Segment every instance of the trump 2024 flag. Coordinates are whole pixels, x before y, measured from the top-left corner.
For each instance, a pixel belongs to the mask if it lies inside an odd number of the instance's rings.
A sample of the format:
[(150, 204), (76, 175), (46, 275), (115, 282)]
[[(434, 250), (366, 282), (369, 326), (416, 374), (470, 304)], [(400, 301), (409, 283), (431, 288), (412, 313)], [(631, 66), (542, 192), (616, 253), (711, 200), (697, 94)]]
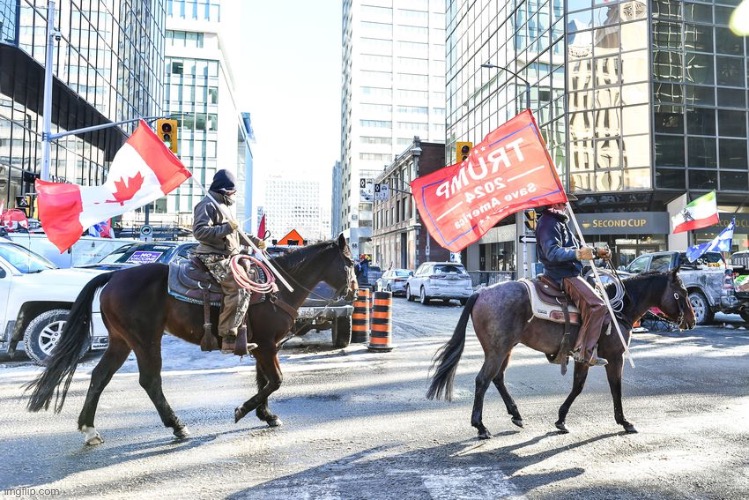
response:
[(719, 222), (719, 218), (715, 190), (696, 199), (690, 203), (676, 215), (672, 217), (673, 234), (686, 231), (700, 229), (714, 225)]
[(466, 160), (414, 180), (410, 183), (414, 199), (422, 219), (431, 236), (443, 247), (457, 253), (479, 239), (500, 220), (518, 211), (541, 206), (567, 202), (567, 197), (531, 112), (527, 109), (493, 131), (474, 147)]
[(104, 185), (90, 187), (36, 180), (36, 188), (40, 220), (48, 239), (63, 253), (80, 238), (84, 230), (99, 222), (135, 209), (166, 195), (192, 175), (177, 158), (142, 119), (139, 125), (131, 136), (116, 154)]

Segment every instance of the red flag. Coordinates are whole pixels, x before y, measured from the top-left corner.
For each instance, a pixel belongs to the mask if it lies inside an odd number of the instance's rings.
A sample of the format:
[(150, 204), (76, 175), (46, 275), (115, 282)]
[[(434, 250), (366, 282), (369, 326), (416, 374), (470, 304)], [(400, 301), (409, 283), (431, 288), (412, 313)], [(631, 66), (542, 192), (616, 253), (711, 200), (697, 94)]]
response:
[(257, 234), (257, 237), (261, 239), (265, 239), (266, 227), (266, 221), (265, 214), (263, 214), (259, 223)]
[(478, 240), (498, 222), (507, 216), (522, 210), (567, 201), (567, 197), (531, 112), (526, 110), (493, 131), (473, 148), (468, 158), (462, 162), (418, 178), (411, 182), (412, 193), (422, 219), (431, 236), (442, 246), (453, 252), (458, 252)]
[(36, 180), (36, 187), (40, 220), (49, 240), (62, 252), (78, 240), (85, 229), (99, 222), (135, 209), (162, 197), (175, 189), (192, 175), (142, 119), (138, 127), (115, 156), (105, 183), (100, 186), (85, 187), (73, 184), (62, 184)]
[(28, 229), (28, 220), (26, 215), (21, 209), (7, 209), (9, 210), (4, 210), (0, 216), (0, 224), (5, 227), (7, 231), (12, 232), (18, 231), (19, 228)]

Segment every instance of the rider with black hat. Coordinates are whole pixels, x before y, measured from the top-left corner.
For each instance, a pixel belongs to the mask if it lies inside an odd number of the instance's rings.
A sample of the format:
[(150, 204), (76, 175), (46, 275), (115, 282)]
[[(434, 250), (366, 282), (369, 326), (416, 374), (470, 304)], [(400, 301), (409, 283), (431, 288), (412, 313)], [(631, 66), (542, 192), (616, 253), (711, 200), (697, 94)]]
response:
[[(220, 313), (218, 331), (222, 339), (221, 352), (226, 353), (234, 352), (238, 329), (242, 322), (249, 306), (250, 294), (236, 282), (230, 264), (230, 258), (241, 251), (239, 225), (235, 220), (228, 216), (228, 207), (234, 204), (233, 196), (236, 192), (236, 178), (230, 171), (223, 169), (217, 171), (210, 186), (208, 194), (194, 208), (193, 235), (200, 242), (194, 252), (220, 284), (224, 295), (223, 307)], [(261, 251), (266, 245), (264, 241), (253, 236), (248, 237)], [(248, 343), (248, 351), (254, 349), (258, 345)], [(222, 205), (221, 211), (217, 205)]]

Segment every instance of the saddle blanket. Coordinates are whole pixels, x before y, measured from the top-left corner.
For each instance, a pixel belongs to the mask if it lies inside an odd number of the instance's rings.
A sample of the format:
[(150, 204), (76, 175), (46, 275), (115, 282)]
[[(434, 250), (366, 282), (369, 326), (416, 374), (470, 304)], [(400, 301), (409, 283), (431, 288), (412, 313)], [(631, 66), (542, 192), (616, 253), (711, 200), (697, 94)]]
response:
[[(564, 324), (565, 318), (562, 306), (557, 302), (553, 303), (542, 300), (536, 286), (542, 287), (551, 291), (549, 285), (537, 280), (531, 280), (524, 278), (517, 280), (522, 282), (528, 290), (532, 312), (534, 317), (541, 319)], [(570, 324), (575, 325), (580, 325), (580, 311), (572, 302), (568, 302), (568, 307)]]

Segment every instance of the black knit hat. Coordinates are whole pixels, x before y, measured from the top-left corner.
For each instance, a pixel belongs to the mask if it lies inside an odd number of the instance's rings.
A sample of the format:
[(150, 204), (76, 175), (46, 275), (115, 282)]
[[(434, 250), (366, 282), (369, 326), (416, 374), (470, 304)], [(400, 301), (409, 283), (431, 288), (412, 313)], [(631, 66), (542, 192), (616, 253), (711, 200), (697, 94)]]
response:
[(217, 171), (213, 178), (212, 184), (210, 186), (210, 190), (224, 194), (231, 192), (236, 191), (236, 178), (232, 172), (222, 169)]

